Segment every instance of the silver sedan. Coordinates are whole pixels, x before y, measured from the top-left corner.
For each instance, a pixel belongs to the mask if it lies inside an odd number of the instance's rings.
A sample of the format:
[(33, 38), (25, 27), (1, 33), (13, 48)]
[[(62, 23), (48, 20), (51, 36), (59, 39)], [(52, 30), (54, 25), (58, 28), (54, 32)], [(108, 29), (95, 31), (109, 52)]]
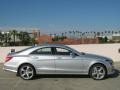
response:
[(33, 79), (34, 76), (38, 74), (75, 74), (90, 75), (90, 77), (96, 80), (100, 80), (105, 78), (107, 76), (114, 73), (114, 70), (113, 61), (109, 58), (101, 56), (79, 52), (67, 46), (61, 45), (54, 45), (48, 44), (46, 45), (42, 45), (38, 46), (30, 47), (21, 51), (15, 52), (13, 52), (7, 55), (4, 65), (3, 69), (9, 71), (15, 72), (22, 78), (26, 80)]

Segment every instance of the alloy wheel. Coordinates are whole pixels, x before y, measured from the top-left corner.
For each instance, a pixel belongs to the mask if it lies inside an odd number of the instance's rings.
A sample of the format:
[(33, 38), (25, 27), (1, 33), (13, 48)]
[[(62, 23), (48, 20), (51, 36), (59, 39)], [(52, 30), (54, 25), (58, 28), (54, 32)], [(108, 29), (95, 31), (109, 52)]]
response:
[(106, 77), (106, 72), (105, 68), (101, 65), (97, 65), (93, 66), (93, 68), (91, 70), (91, 77), (96, 80), (99, 80), (104, 79), (105, 75)]
[(20, 67), (19, 72), (20, 77), (26, 80), (32, 79), (34, 76), (34, 70), (32, 66), (28, 65), (24, 65)]

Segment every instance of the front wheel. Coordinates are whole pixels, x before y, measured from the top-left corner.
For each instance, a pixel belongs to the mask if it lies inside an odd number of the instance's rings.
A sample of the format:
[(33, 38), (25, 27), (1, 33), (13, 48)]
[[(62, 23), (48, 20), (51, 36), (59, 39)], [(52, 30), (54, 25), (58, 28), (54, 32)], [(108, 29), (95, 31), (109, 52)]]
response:
[(104, 66), (100, 64), (97, 64), (93, 66), (92, 67), (90, 70), (90, 77), (96, 80), (101, 80), (105, 78), (106, 76), (107, 71), (106, 70)]
[(34, 75), (35, 77), (35, 72), (34, 68), (30, 65), (29, 64), (25, 64), (20, 67), (18, 73), (19, 71), (19, 76), (23, 79), (28, 80), (33, 79)]

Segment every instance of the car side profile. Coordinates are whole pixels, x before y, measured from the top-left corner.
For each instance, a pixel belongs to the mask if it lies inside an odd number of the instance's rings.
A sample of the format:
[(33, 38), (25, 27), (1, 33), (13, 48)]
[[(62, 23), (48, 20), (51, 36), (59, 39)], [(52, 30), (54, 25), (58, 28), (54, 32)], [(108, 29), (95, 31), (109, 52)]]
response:
[(14, 72), (18, 74), (21, 78), (26, 80), (33, 79), (35, 75), (39, 74), (43, 75), (42, 74), (73, 74), (80, 75), (78, 74), (86, 75), (90, 75), (90, 77), (96, 80), (100, 80), (105, 78), (107, 76), (114, 73), (114, 70), (113, 61), (109, 58), (97, 55), (90, 54), (79, 52), (69, 47), (64, 45), (50, 44), (45, 44), (47, 45), (43, 45), (30, 47), (20, 51), (8, 54), (5, 61), (3, 69), (5, 70)]

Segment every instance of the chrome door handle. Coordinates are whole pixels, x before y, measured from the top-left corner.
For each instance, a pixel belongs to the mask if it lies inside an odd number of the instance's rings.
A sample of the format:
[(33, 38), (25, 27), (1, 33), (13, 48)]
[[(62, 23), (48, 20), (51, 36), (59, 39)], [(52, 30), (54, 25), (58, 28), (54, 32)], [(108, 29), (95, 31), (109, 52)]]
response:
[(33, 59), (39, 59), (39, 57), (35, 56), (29, 56)]
[(57, 59), (62, 59), (62, 57), (57, 57)]

